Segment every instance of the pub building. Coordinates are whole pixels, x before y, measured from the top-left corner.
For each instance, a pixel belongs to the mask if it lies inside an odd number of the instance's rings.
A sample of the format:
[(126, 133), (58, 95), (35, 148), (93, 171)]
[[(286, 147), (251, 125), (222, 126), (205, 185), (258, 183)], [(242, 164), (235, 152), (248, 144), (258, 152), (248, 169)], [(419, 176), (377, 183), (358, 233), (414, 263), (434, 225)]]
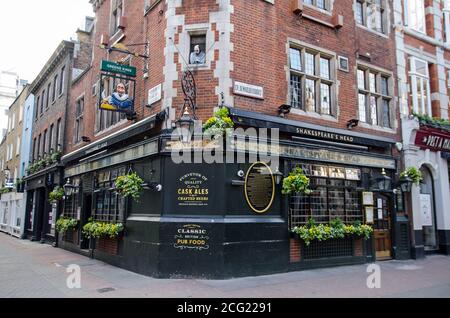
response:
[[(168, 113), (163, 112), (143, 120), (66, 155), (61, 159), (65, 165), (66, 199), (64, 203), (64, 216), (81, 220), (81, 227), (60, 237), (59, 247), (87, 255), (142, 274), (158, 277), (186, 277), (223, 278), (264, 274), (316, 267), (372, 262), (377, 259), (396, 258), (409, 258), (409, 245), (400, 245), (409, 241), (407, 220), (397, 219), (397, 207), (401, 200), (401, 193), (394, 191), (397, 160), (393, 156), (394, 140), (362, 133), (329, 128), (262, 114), (230, 108), (230, 114), (237, 127), (279, 129), (282, 139), (270, 151), (270, 156), (280, 156), (279, 169), (272, 169), (263, 161), (268, 158), (254, 158), (257, 140), (248, 136), (235, 134), (227, 151), (217, 156), (246, 158), (240, 163), (208, 163), (203, 160), (197, 161), (208, 148), (208, 144), (182, 143), (177, 138), (186, 138), (183, 134), (161, 129)], [(318, 223), (338, 218), (351, 225), (356, 221), (372, 223), (376, 232), (370, 240), (346, 239), (312, 243), (308, 248), (289, 233), (291, 228), (305, 224), (312, 216)], [(117, 238), (102, 238), (90, 241), (82, 235), (80, 229), (91, 217), (98, 221), (124, 223), (125, 231)], [(281, 195), (281, 174), (287, 176), (292, 169), (298, 165), (311, 180), (312, 195)], [(131, 171), (136, 172), (146, 183), (139, 200), (124, 199), (115, 192), (114, 183), (117, 177)], [(173, 150), (197, 163), (175, 163), (172, 157)]]

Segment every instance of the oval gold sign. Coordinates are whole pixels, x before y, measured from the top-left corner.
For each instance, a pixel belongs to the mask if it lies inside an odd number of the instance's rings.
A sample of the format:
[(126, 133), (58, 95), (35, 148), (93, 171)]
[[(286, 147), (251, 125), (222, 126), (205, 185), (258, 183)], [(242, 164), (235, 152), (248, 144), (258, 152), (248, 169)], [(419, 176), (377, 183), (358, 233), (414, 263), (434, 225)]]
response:
[(268, 211), (272, 205), (275, 197), (275, 187), (274, 176), (269, 166), (262, 162), (257, 162), (250, 167), (245, 178), (245, 195), (247, 203), (254, 212), (262, 214)]

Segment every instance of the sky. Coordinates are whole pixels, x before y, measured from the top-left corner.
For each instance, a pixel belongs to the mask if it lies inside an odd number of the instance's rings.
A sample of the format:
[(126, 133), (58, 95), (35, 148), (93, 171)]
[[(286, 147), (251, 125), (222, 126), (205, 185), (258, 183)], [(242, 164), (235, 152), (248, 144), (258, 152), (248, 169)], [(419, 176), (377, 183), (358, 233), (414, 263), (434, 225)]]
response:
[(84, 28), (84, 16), (94, 16), (91, 3), (87, 0), (13, 0), (11, 1), (2, 1), (0, 12), (0, 69), (6, 71), (13, 71), (18, 73), (20, 77), (31, 83), (39, 73), (62, 40), (76, 39), (75, 32), (78, 28)]

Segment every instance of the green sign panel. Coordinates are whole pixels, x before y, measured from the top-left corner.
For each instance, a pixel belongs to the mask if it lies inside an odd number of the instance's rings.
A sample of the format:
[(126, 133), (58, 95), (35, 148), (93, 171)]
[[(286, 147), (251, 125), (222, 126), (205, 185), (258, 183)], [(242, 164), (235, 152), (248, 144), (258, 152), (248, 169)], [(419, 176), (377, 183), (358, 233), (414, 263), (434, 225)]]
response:
[(125, 75), (132, 77), (136, 77), (137, 72), (135, 67), (134, 67), (123, 65), (116, 63), (110, 61), (102, 60), (101, 67), (101, 71)]

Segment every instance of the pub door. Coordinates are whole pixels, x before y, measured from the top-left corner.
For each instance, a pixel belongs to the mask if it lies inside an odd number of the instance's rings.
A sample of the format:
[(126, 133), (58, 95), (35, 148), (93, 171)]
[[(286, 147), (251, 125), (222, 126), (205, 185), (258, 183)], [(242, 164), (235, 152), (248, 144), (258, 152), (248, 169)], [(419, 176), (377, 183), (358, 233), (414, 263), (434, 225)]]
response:
[(379, 194), (375, 194), (374, 211), (374, 235), (376, 258), (377, 260), (381, 260), (388, 259), (392, 258), (392, 214), (390, 200), (387, 196)]
[[(81, 227), (88, 223), (90, 218), (92, 214), (92, 196), (93, 195), (84, 193), (83, 195), (83, 199), (81, 217)], [(81, 249), (89, 249), (89, 239), (85, 238), (82, 234), (82, 231), (78, 231), (80, 236), (79, 238), (81, 243), (80, 246)]]

